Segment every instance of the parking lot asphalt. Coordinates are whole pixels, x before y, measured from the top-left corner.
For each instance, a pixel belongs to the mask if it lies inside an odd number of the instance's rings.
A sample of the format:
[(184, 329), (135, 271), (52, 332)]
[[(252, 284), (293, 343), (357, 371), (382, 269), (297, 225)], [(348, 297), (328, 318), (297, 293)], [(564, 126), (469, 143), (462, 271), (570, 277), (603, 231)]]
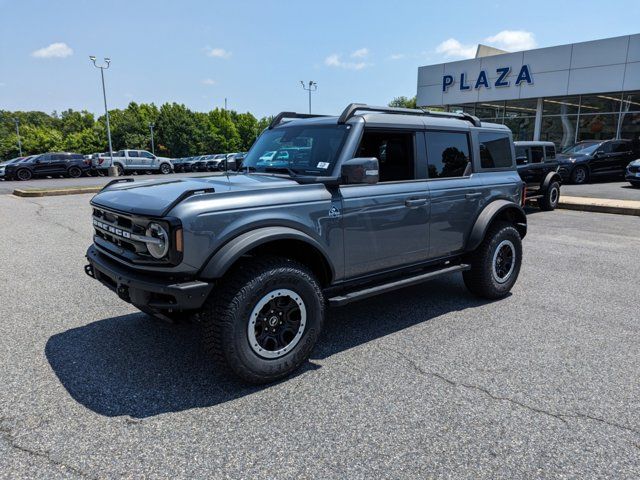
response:
[(631, 186), (629, 182), (618, 182), (595, 181), (592, 183), (581, 185), (564, 184), (561, 188), (561, 195), (583, 197), (622, 200), (631, 200), (640, 201), (640, 188), (635, 188)]
[(0, 477), (9, 478), (458, 478), (636, 478), (640, 477), (640, 330), (638, 308), (640, 218), (568, 211), (530, 213), (521, 275), (510, 297), (491, 303), (470, 296), (456, 275), (331, 311), (322, 337), (308, 365), (295, 376), (272, 386), (250, 387), (219, 371), (203, 351), (197, 325), (175, 326), (150, 320), (83, 273), (84, 252), (91, 240), (89, 195), (32, 199), (3, 195), (0, 201)]
[[(80, 187), (98, 186), (105, 185), (116, 177), (97, 177), (65, 178), (38, 178), (27, 181), (0, 181), (0, 194), (11, 194), (16, 188), (25, 189), (38, 188), (36, 189), (49, 188)], [(188, 173), (176, 173), (168, 175), (157, 174), (145, 175), (130, 175), (126, 176), (137, 180), (164, 179), (199, 176), (203, 176), (220, 175), (220, 173), (214, 172), (192, 172)]]

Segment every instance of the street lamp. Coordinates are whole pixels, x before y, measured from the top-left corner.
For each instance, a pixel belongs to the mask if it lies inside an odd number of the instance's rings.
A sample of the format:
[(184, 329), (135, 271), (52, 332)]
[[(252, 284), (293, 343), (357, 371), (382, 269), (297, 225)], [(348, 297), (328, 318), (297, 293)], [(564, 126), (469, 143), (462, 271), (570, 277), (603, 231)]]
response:
[(311, 93), (316, 91), (318, 86), (316, 82), (310, 80), (306, 86), (304, 81), (300, 81), (301, 84), (304, 90), (308, 91), (309, 113), (310, 115), (311, 113)]
[(111, 61), (110, 58), (104, 58), (104, 65), (99, 65), (97, 64), (95, 55), (89, 57), (93, 63), (95, 67), (100, 69), (101, 75), (103, 94), (104, 104), (106, 119), (106, 123), (108, 138), (109, 149), (110, 159), (110, 164), (108, 172), (108, 176), (118, 176), (117, 168), (114, 168), (113, 153), (108, 110), (107, 105), (106, 93), (104, 77), (104, 70), (108, 69)]
[(20, 134), (19, 129), (19, 119), (17, 118), (15, 118), (13, 119), (16, 127), (16, 131), (18, 142), (19, 154), (20, 158), (22, 155), (22, 151)]
[(155, 154), (154, 139), (154, 134), (153, 130), (155, 125), (154, 123), (149, 123), (149, 125), (151, 136), (151, 142), (152, 154), (156, 155)]

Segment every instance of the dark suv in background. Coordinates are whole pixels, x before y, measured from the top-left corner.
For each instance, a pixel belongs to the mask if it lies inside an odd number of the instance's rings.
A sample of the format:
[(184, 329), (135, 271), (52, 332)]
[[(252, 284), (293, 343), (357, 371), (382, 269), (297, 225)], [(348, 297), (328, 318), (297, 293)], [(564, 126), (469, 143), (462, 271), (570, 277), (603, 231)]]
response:
[(583, 184), (588, 182), (592, 177), (610, 175), (624, 176), (628, 164), (640, 156), (638, 149), (631, 140), (591, 140), (580, 142), (563, 150), (558, 159), (560, 166), (559, 172), (564, 181), (569, 181), (576, 184)]
[(20, 180), (25, 181), (35, 177), (58, 176), (63, 175), (73, 178), (77, 178), (88, 173), (91, 167), (90, 160), (85, 159), (83, 155), (79, 154), (62, 152), (52, 152), (28, 157), (21, 161), (7, 165), (5, 168), (5, 175), (8, 180)]

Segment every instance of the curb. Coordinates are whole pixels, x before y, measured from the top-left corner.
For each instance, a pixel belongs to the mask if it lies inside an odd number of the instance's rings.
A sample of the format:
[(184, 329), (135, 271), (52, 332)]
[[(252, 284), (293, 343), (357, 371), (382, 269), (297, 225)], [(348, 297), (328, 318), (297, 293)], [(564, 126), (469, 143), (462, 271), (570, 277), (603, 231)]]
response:
[(559, 203), (558, 208), (563, 209), (592, 212), (637, 216), (640, 216), (640, 201), (620, 200), (581, 197), (561, 196)]
[(13, 195), (21, 197), (34, 197), (53, 196), (72, 195), (79, 194), (96, 193), (102, 190), (103, 186), (93, 186), (89, 187), (75, 187), (52, 189), (16, 189), (13, 191)]

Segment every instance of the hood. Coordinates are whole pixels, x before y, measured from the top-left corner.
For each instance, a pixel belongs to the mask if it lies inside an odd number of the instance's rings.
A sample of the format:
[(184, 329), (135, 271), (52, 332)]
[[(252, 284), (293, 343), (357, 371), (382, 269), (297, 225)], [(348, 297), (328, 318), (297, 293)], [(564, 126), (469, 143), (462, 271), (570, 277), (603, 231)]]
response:
[(216, 194), (238, 191), (245, 191), (299, 185), (293, 180), (286, 178), (268, 175), (242, 174), (233, 174), (224, 176), (189, 178), (170, 180), (157, 180), (125, 182), (113, 185), (95, 195), (91, 201), (92, 204), (126, 213), (156, 217), (163, 217), (174, 207), (184, 199), (197, 192)]
[(631, 162), (630, 162), (628, 166), (635, 166), (640, 167), (640, 158), (635, 160)]
[(570, 163), (570, 164), (577, 163), (582, 163), (587, 161), (593, 158), (589, 155), (585, 154), (557, 154), (556, 159), (559, 163), (563, 164)]

